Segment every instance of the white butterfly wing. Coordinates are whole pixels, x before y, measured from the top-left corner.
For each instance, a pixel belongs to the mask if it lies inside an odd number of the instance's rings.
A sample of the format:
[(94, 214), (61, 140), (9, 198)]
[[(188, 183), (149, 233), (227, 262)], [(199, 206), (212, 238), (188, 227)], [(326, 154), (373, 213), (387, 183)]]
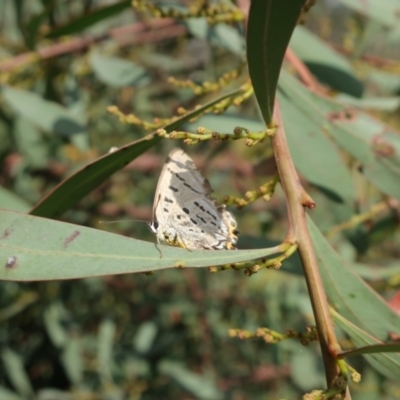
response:
[(226, 211), (224, 206), (218, 206), (210, 196), (212, 190), (209, 183), (198, 170), (190, 157), (180, 149), (175, 149), (169, 154), (160, 176), (156, 191), (153, 208), (157, 237), (161, 240), (166, 241), (170, 244), (193, 249), (213, 249), (234, 248), (237, 240), (236, 222), (230, 213)]

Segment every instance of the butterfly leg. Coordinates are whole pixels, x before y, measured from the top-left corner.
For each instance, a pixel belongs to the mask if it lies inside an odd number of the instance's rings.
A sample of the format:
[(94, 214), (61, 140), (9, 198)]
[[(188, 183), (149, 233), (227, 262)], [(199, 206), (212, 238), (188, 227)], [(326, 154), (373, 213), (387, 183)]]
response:
[[(178, 245), (180, 247), (184, 248), (189, 251), (191, 252), (193, 251), (189, 249), (186, 245), (181, 235), (177, 232), (175, 239), (175, 241)], [(178, 237), (179, 235), (179, 239)]]
[(160, 247), (159, 248), (160, 244), (160, 241), (158, 237), (157, 238), (157, 243), (155, 245), (160, 254), (160, 260), (162, 257), (162, 251)]

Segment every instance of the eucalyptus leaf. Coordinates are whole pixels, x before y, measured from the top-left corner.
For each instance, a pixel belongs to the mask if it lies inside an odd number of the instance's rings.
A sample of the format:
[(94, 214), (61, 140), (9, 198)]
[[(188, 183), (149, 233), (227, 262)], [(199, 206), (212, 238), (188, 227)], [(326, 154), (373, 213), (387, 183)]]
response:
[(290, 46), (294, 51), (306, 64), (312, 73), (321, 81), (341, 92), (347, 93), (355, 97), (360, 97), (364, 89), (362, 83), (356, 78), (352, 67), (349, 61), (343, 56), (339, 54), (329, 46), (314, 33), (302, 26), (297, 26), (291, 39)]
[(12, 192), (0, 186), (0, 208), (7, 209), (12, 211), (23, 212), (27, 212), (31, 207), (29, 203), (25, 200), (19, 196)]
[(138, 330), (134, 339), (134, 347), (137, 352), (141, 354), (145, 354), (150, 351), (151, 348), (156, 337), (158, 331), (157, 326), (153, 321), (145, 322), (139, 326)]
[(320, 124), (304, 115), (292, 100), (290, 95), (290, 88), (286, 85), (284, 75), (280, 86), (285, 89), (285, 93), (280, 92), (278, 97), (282, 108), (282, 114), (289, 146), (295, 165), (304, 177), (331, 198), (340, 203), (346, 202), (351, 205), (355, 200), (355, 196), (352, 179), (349, 170), (345, 167), (343, 160), (335, 143), (330, 140), (325, 134)]
[(107, 56), (103, 55), (96, 51), (92, 51), (90, 58), (90, 64), (99, 80), (108, 85), (115, 87), (124, 87), (130, 85), (142, 85), (149, 82), (148, 75), (145, 69), (139, 65), (131, 61), (116, 57)]
[[(386, 353), (383, 348), (380, 353), (370, 354), (364, 354), (363, 357), (369, 362), (372, 367), (383, 375), (390, 379), (396, 380), (400, 372), (400, 353)], [(356, 347), (360, 347), (383, 344), (382, 342), (368, 333), (342, 316), (334, 312), (333, 315), (335, 322), (350, 336)]]
[(268, 126), (272, 121), (275, 95), (279, 76), (284, 56), (292, 34), (299, 18), (302, 8), (307, 1), (301, 0), (293, 0), (289, 2), (270, 1), (260, 0), (253, 0), (251, 3), (247, 27), (247, 56), (249, 72), (256, 98), (265, 122)]
[(3, 266), (0, 270), (0, 279), (7, 280), (27, 281), (82, 278), (113, 274), (146, 272), (169, 268), (202, 267), (245, 261), (268, 256), (278, 252), (277, 247), (267, 249), (249, 250), (189, 251), (185, 249), (162, 246), (90, 228), (22, 214), (0, 210), (0, 257)]
[(164, 360), (159, 364), (159, 369), (161, 373), (172, 378), (181, 385), (198, 399), (203, 400), (221, 400), (225, 397), (218, 389), (214, 382), (210, 379), (190, 371), (182, 364), (174, 361)]
[(0, 398), (6, 400), (24, 400), (23, 397), (22, 397), (8, 389), (3, 386), (0, 386)]
[(393, 129), (387, 127), (384, 123), (361, 111), (353, 110), (346, 113), (345, 107), (334, 101), (309, 91), (294, 78), (287, 73), (282, 73), (281, 83), (286, 89), (290, 88), (290, 99), (304, 116), (306, 118), (319, 124), (321, 130), (327, 131), (336, 142), (362, 164), (362, 172), (368, 180), (383, 192), (400, 200), (400, 185), (397, 184), (400, 177), (400, 134)]
[(35, 124), (23, 117), (19, 117), (16, 121), (15, 126), (15, 136), (18, 144), (19, 150), (31, 167), (36, 168), (45, 168), (48, 163), (48, 152), (47, 145), (43, 138), (42, 134)]
[(398, 14), (397, 16), (399, 4), (397, 0), (392, 0), (376, 2), (375, 1), (369, 2), (366, 4), (357, 0), (339, 0), (339, 2), (357, 12), (368, 17), (376, 20), (388, 27), (396, 27), (399, 21)]
[(80, 385), (83, 380), (84, 375), (83, 354), (83, 350), (82, 341), (77, 337), (70, 337), (67, 343), (62, 352), (60, 359), (69, 380), (76, 386)]
[[(342, 260), (326, 241), (312, 221), (308, 218), (308, 225), (313, 242), (321, 275), (328, 298), (332, 305), (340, 315), (336, 318), (344, 321), (340, 325), (349, 335), (358, 347), (387, 341), (389, 332), (400, 332), (400, 320), (397, 314), (384, 302), (382, 298), (363, 282), (347, 263)], [(391, 354), (366, 355), (365, 358), (371, 362), (372, 367), (377, 369), (387, 377), (392, 379), (395, 375), (400, 373), (400, 354)]]
[(112, 356), (113, 350), (114, 340), (116, 329), (116, 325), (111, 319), (106, 319), (101, 322), (99, 329), (98, 340), (98, 366), (100, 374), (105, 381), (111, 381), (112, 375), (112, 370), (113, 354)]
[(62, 136), (69, 136), (78, 133), (84, 132), (85, 128), (81, 122), (67, 109), (59, 104), (44, 99), (35, 93), (3, 85), (1, 88), (1, 94), (4, 99), (14, 110), (17, 114), (25, 118), (40, 128), (46, 131), (55, 133)]
[(364, 109), (369, 109), (380, 110), (390, 112), (394, 111), (400, 107), (400, 97), (375, 97), (356, 99), (358, 98), (341, 93), (336, 96), (335, 99), (342, 103)]
[(24, 398), (30, 398), (33, 396), (34, 392), (27, 373), (25, 370), (23, 360), (19, 354), (7, 347), (3, 348), (0, 354), (0, 358), (2, 362), (8, 378), (12, 384), (15, 390)]
[(131, 6), (131, 0), (122, 0), (109, 5), (93, 10), (90, 12), (70, 21), (64, 25), (51, 30), (49, 32), (46, 36), (49, 38), (56, 38), (61, 36), (75, 34), (80, 32), (95, 24), (120, 13)]
[[(58, 217), (92, 190), (97, 187), (107, 179), (114, 173), (123, 168), (130, 162), (162, 140), (154, 132), (139, 140), (128, 144), (99, 158), (74, 174), (61, 183), (48, 195), (39, 202), (31, 212), (34, 215), (52, 218)], [(176, 119), (163, 127), (168, 132), (170, 132), (214, 105), (238, 92), (236, 91), (221, 96), (210, 102)]]

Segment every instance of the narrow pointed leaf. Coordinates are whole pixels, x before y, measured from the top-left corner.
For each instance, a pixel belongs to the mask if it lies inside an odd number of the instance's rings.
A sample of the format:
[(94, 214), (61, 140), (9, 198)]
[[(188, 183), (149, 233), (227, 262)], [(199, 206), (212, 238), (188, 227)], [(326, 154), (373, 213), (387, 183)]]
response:
[[(380, 353), (366, 354), (362, 354), (365, 359), (369, 362), (372, 367), (383, 375), (390, 379), (397, 380), (400, 373), (400, 353), (386, 353), (382, 348)], [(377, 349), (381, 346), (384, 346), (381, 341), (364, 331), (341, 315), (336, 312), (333, 312), (333, 316), (335, 321), (350, 337), (355, 345), (356, 346), (362, 348), (366, 346)], [(353, 355), (357, 355), (355, 351)]]
[(112, 16), (120, 13), (131, 6), (131, 0), (125, 0), (114, 4), (97, 9), (88, 14), (84, 14), (84, 15), (75, 19), (64, 25), (54, 29), (49, 32), (46, 36), (48, 38), (56, 38), (61, 36), (74, 34), (78, 33), (99, 22)]
[[(330, 302), (345, 323), (339, 323), (358, 347), (381, 343), (388, 340), (390, 332), (400, 332), (400, 320), (397, 314), (385, 303), (383, 299), (368, 286), (340, 257), (331, 247), (312, 221), (308, 218), (308, 225), (313, 242), (323, 283)], [(400, 354), (390, 353), (392, 354), (377, 354), (365, 356), (372, 366), (388, 377), (400, 374)]]
[(302, 10), (305, 0), (293, 0), (289, 1), (269, 0), (252, 0), (250, 8), (248, 21), (247, 40), (247, 55), (249, 72), (255, 94), (263, 116), (264, 120), (267, 124), (271, 123), (276, 89), (279, 75), (286, 50), (292, 34)]
[(333, 249), (323, 236), (311, 219), (308, 219), (308, 225), (313, 242), (321, 274), (326, 292), (331, 303), (340, 314), (379, 340), (386, 341), (390, 332), (400, 332), (400, 318), (377, 293), (373, 291)]
[(146, 272), (169, 268), (202, 267), (250, 260), (267, 256), (279, 252), (278, 248), (251, 250), (190, 251), (183, 249), (166, 246), (157, 246), (153, 243), (138, 240), (94, 229), (24, 214), (0, 210), (0, 279), (14, 281), (33, 281), (80, 278), (116, 274)]
[(330, 99), (311, 92), (297, 81), (294, 77), (283, 73), (281, 85), (290, 87), (290, 100), (307, 119), (314, 121), (320, 126), (321, 131), (325, 131), (344, 149), (362, 164), (362, 172), (370, 182), (383, 192), (400, 200), (400, 187), (398, 183), (400, 178), (400, 133), (364, 112), (354, 109), (349, 110), (341, 104)]
[[(32, 215), (40, 216), (50, 218), (57, 218), (70, 208), (91, 191), (97, 187), (113, 174), (124, 167), (130, 162), (152, 147), (161, 140), (154, 132), (139, 140), (123, 146), (116, 151), (105, 155), (87, 165), (62, 182), (57, 186), (30, 211)], [(188, 113), (165, 126), (164, 129), (169, 132), (201, 113), (206, 109), (214, 104), (239, 92), (237, 91), (223, 96), (195, 110)]]
[[(337, 145), (331, 140), (326, 135), (321, 128), (321, 124), (314, 120), (307, 117), (293, 102), (290, 96), (290, 85), (286, 86), (285, 81), (285, 76), (282, 76), (280, 87), (285, 88), (285, 93), (279, 91), (279, 100), (282, 110), (289, 147), (296, 167), (299, 171), (308, 181), (316, 186), (331, 198), (338, 202), (346, 202), (351, 205), (355, 199), (353, 183), (349, 171), (345, 166)], [(324, 164), (324, 168), (319, 167)]]
[(44, 99), (36, 93), (3, 85), (1, 88), (1, 95), (10, 107), (14, 109), (16, 113), (23, 117), (45, 131), (52, 132), (61, 136), (68, 136), (85, 132), (85, 128), (81, 121), (69, 110), (58, 103)]

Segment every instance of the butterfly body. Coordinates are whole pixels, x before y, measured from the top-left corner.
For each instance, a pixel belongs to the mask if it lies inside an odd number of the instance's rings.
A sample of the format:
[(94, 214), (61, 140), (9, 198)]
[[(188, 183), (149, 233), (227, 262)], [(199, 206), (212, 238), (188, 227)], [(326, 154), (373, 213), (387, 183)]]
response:
[(173, 246), (183, 247), (189, 250), (198, 249), (234, 249), (237, 241), (237, 224), (232, 215), (226, 210), (224, 205), (219, 205), (210, 196), (212, 190), (210, 185), (197, 168), (190, 157), (179, 148), (171, 151), (166, 161), (160, 176), (154, 201), (153, 210), (154, 220), (149, 225), (150, 229), (156, 234), (158, 240)]

